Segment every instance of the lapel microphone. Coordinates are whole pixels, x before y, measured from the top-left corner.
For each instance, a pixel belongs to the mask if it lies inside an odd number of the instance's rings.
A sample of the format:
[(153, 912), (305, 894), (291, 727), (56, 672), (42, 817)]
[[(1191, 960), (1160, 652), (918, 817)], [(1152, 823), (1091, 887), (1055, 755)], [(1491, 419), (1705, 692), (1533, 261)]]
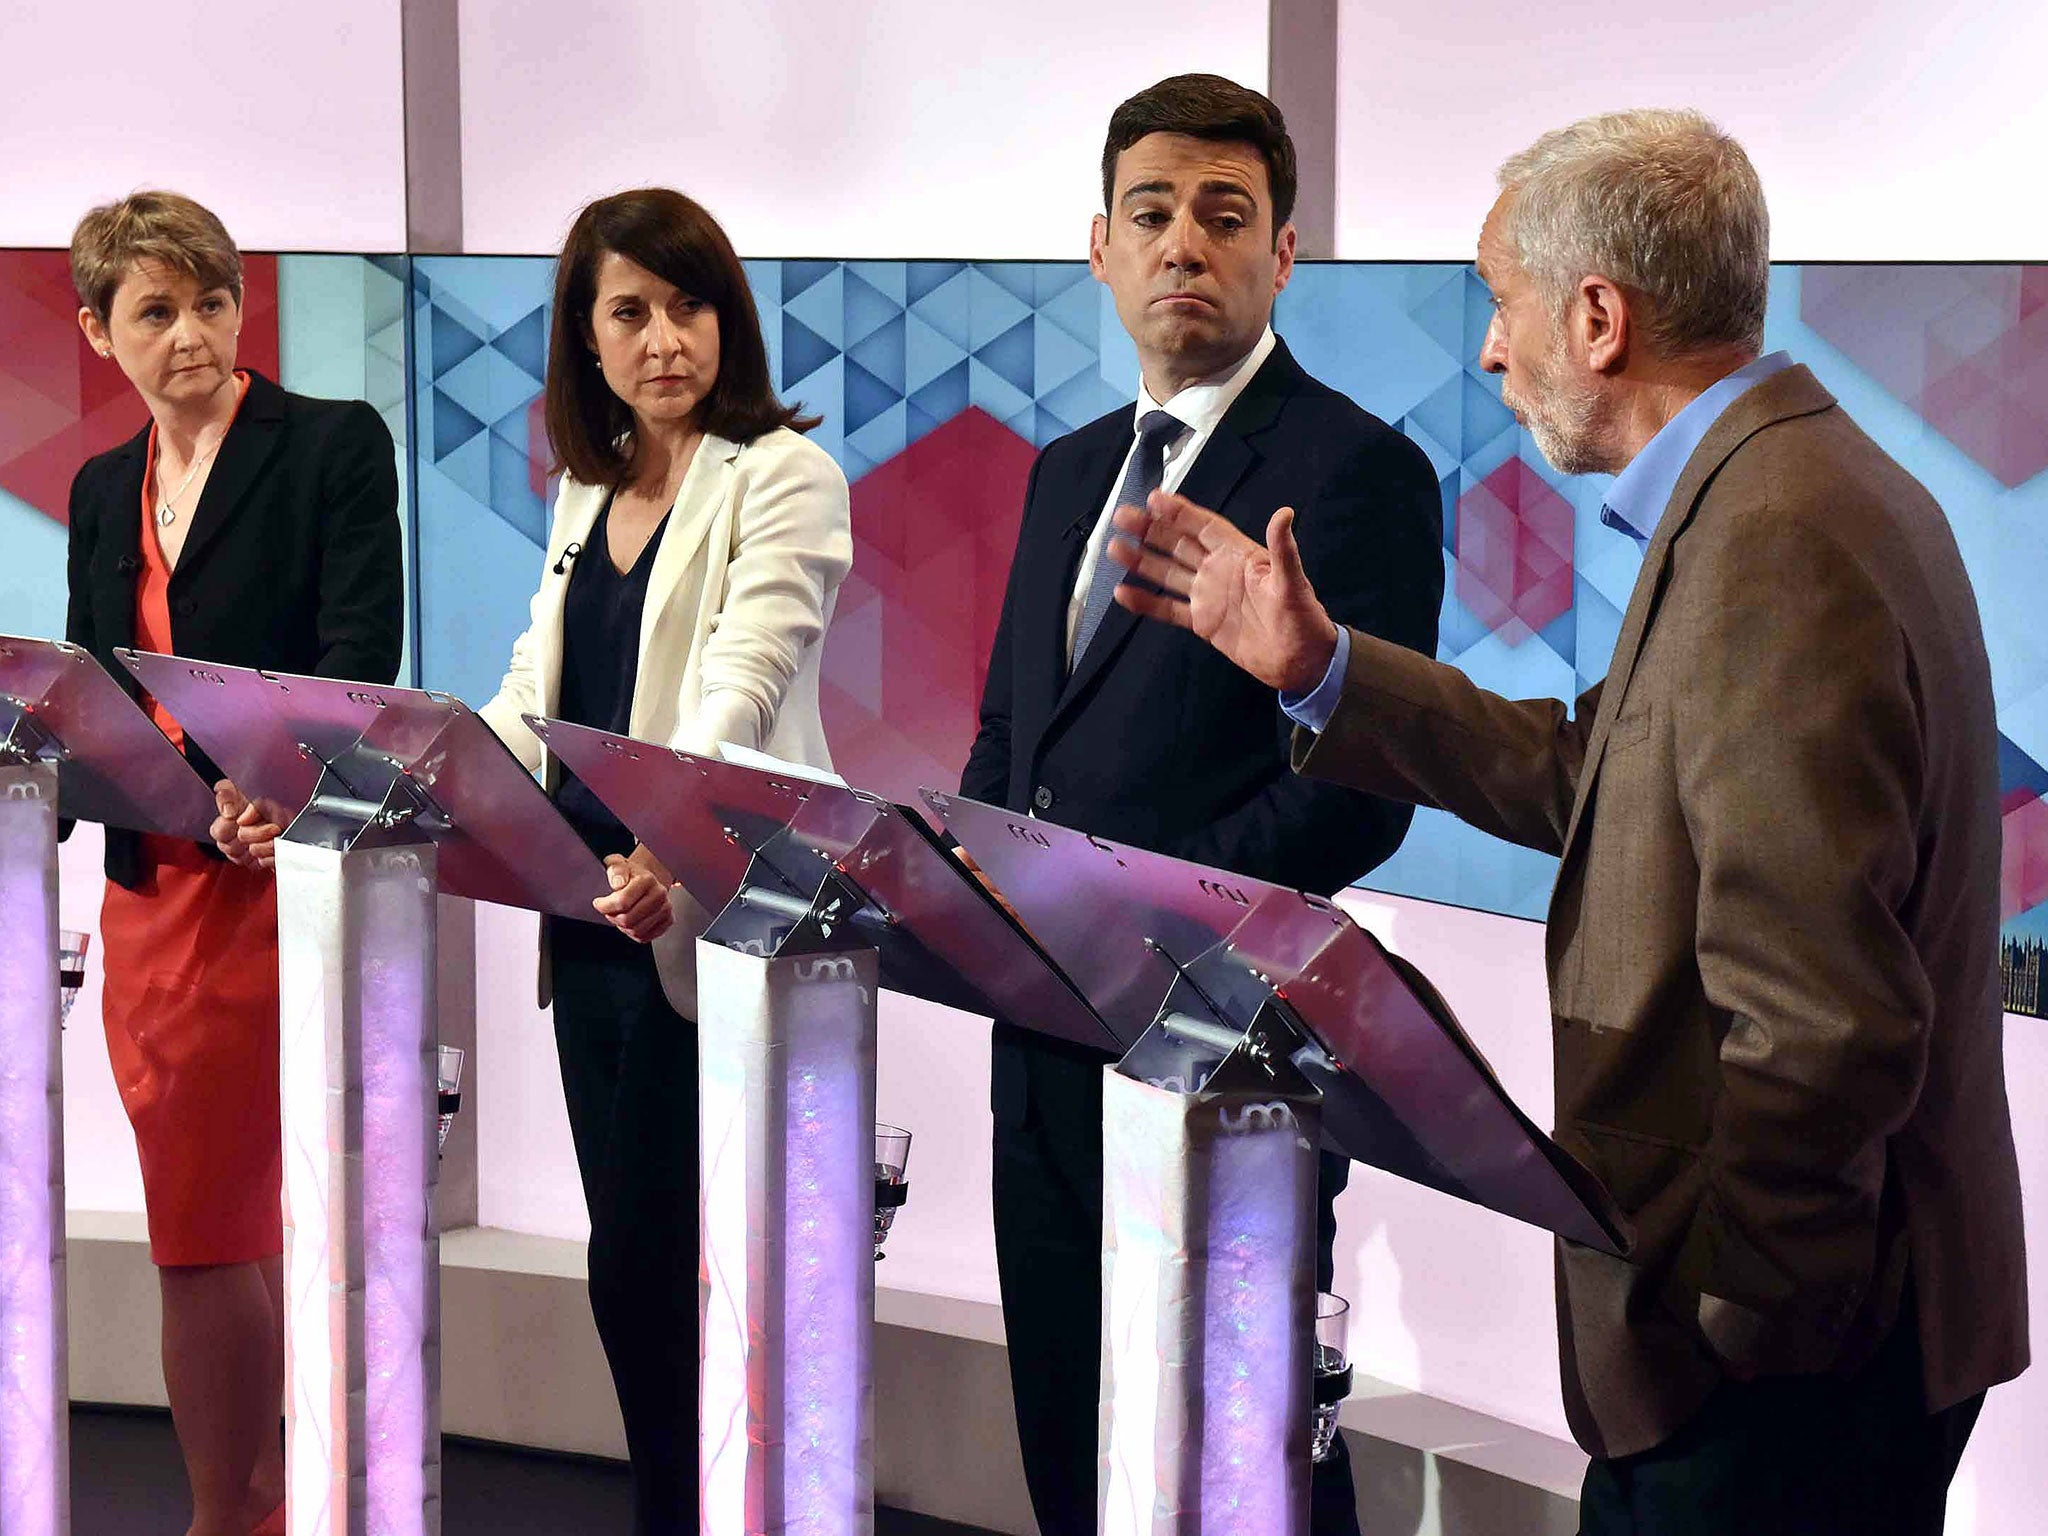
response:
[(123, 555), (116, 562), (116, 574), (122, 576), (132, 576), (140, 573), (143, 568), (140, 558), (134, 555)]
[(566, 546), (561, 555), (551, 568), (555, 574), (565, 574), (569, 565), (580, 553), (583, 545), (578, 541), (572, 541)]

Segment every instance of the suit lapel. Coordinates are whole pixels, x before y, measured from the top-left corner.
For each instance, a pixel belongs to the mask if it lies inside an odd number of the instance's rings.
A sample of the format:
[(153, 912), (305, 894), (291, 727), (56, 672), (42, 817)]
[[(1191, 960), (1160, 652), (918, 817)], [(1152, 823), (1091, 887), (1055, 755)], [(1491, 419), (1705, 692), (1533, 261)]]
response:
[[(123, 445), (110, 505), (99, 510), (100, 526), (93, 579), (109, 581), (119, 589), (121, 600), (105, 604), (94, 603), (94, 623), (107, 648), (133, 646), (135, 639), (135, 589), (141, 565), (141, 531), (143, 484), (150, 427)], [(133, 693), (139, 693), (139, 686), (125, 669), (116, 669), (117, 678)]]
[(731, 486), (740, 445), (708, 433), (701, 441), (671, 509), (657, 549), (642, 614), (640, 645), (643, 658), (675, 591), (702, 548), (714, 525), (727, 526), (720, 515)]
[(1723, 465), (1757, 432), (1776, 422), (1829, 409), (1837, 402), (1802, 364), (1783, 371), (1752, 386), (1724, 411), (1686, 464), (1648, 548), (1618, 634), (1576, 789), (1573, 809), (1565, 834), (1564, 851), (1568, 856), (1576, 839), (1614, 720), (1626, 694), (1651, 621), (1666, 582), (1673, 544), (1694, 516), (1709, 484)]
[(564, 554), (572, 542), (580, 547), (576, 558), (609, 558), (608, 551), (586, 549), (598, 515), (610, 493), (608, 487), (579, 484), (564, 479), (548, 547), (544, 553), (543, 586), (549, 605), (538, 639), (540, 643), (536, 662), (540, 684), (540, 714), (551, 717), (558, 707), (563, 649), (566, 593), (575, 568), (574, 561), (564, 561)]
[[(1224, 416), (1178, 487), (1180, 493), (1200, 506), (1221, 512), (1241, 524), (1246, 512), (1263, 517), (1276, 509), (1238, 508), (1233, 515), (1227, 506), (1244, 477), (1259, 460), (1254, 439), (1273, 425), (1288, 395), (1293, 392), (1301, 373), (1283, 343), (1277, 341), (1273, 351)], [(1136, 614), (1114, 603), (1103, 617), (1087, 652), (1080, 658), (1060, 693), (1054, 714), (1062, 713), (1120, 653), (1141, 621)], [(1072, 577), (1071, 565), (1058, 612), (1063, 620)], [(1106, 477), (1093, 506), (1097, 513), (1110, 492)]]
[[(1028, 663), (1016, 672), (1021, 684), (1035, 689), (1035, 696), (1013, 700), (1013, 717), (1050, 721), (1068, 684), (1066, 657), (1066, 621), (1074, 578), (1096, 520), (1135, 435), (1131, 413), (1124, 412), (1120, 431), (1108, 433), (1082, 456), (1064, 492), (1045, 487), (1049, 518), (1070, 514), (1051, 537), (1039, 543), (1018, 592), (1015, 645)], [(1105, 626), (1118, 610), (1105, 617)]]
[(173, 577), (197, 564), (243, 504), (280, 446), (283, 436), (285, 391), (252, 370), (248, 391), (221, 445), (193, 518), (193, 522)]

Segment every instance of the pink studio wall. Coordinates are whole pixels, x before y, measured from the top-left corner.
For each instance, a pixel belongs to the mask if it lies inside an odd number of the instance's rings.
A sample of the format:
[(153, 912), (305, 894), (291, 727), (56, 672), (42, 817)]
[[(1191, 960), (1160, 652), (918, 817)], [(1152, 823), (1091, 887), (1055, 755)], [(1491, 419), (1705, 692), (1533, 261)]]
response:
[(399, 251), (405, 244), (404, 144), (398, 0), (353, 0), (347, 5), (302, 5), (283, 0), (225, 5), (189, 0), (102, 0), (88, 8), (48, 3), (11, 3), (0, 21), (0, 55), (9, 61), (7, 89), (1, 91), (0, 246), (63, 246), (85, 208), (147, 185), (166, 185), (194, 196), (215, 209), (242, 246), (256, 250)]
[(1775, 257), (1782, 260), (2038, 259), (2048, 252), (2048, 200), (2039, 193), (2040, 149), (2048, 140), (2048, 98), (2039, 77), (2048, 48), (2048, 7), (2035, 0), (1825, 0), (1797, 7), (1750, 0), (1705, 7), (1682, 0), (1641, 0), (1630, 6), (1571, 0), (1540, 6), (1480, 1), (1340, 0), (1337, 255), (1357, 260), (1467, 256), (1494, 191), (1494, 166), (1544, 131), (1597, 111), (1644, 105), (1701, 107), (1742, 140), (1758, 164), (1772, 208)]
[(1267, 6), (1260, 0), (1134, 0), (1108, 9), (1095, 0), (1048, 0), (1029, 6), (960, 5), (941, 0), (826, 5), (810, 0), (762, 0), (746, 5), (600, 0), (574, 11), (529, 0), (469, 0), (461, 8), (463, 188), (466, 246), (477, 253), (555, 249), (576, 209), (595, 195), (646, 182), (674, 183), (706, 203), (747, 256), (1071, 258), (1084, 253), (1089, 217), (1101, 204), (1096, 167), (1108, 112), (1136, 88), (1182, 69), (1211, 69), (1258, 87), (1267, 81)]

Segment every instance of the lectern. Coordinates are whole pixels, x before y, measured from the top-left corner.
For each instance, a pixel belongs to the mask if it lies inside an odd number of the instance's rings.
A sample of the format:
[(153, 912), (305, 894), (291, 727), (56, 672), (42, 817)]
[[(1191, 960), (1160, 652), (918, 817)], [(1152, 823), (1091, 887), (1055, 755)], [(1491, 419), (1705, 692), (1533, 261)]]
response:
[(1127, 1046), (1012, 917), (945, 849), (919, 814), (837, 784), (685, 754), (562, 722), (529, 719), (544, 741), (717, 918), (698, 943), (703, 1249), (710, 1287), (702, 1334), (703, 1530), (713, 1536), (798, 1531), (826, 1536), (872, 1529), (870, 1355), (873, 1321), (874, 1081), (877, 984), (964, 1009), (1025, 1020), (1055, 1036), (1115, 1052)]
[(216, 812), (211, 791), (131, 698), (83, 649), (63, 642), (0, 636), (0, 1536), (59, 1536), (68, 1529), (68, 1404), (66, 1362), (63, 1139), (57, 895), (58, 817), (91, 820), (128, 829), (204, 840)]
[(119, 658), (247, 795), (274, 803), (290, 825), (277, 845), (286, 1224), (288, 1529), (292, 1536), (432, 1536), (440, 1530), (439, 1327), (438, 1237), (431, 1212), (436, 1166), (435, 894), (441, 892), (597, 922), (591, 903), (609, 889), (600, 863), (515, 758), (460, 700), (438, 693), (272, 673), (124, 651)]
[(1193, 1532), (1296, 1536), (1307, 1528), (1312, 1377), (1315, 1153), (1320, 1146), (1610, 1252), (1626, 1249), (1619, 1210), (1590, 1173), (1546, 1137), (1514, 1104), (1430, 984), (1327, 900), (1121, 845), (965, 799), (928, 793), (926, 799), (1113, 1029), (1137, 1042), (1104, 1078), (1104, 1341), (1101, 1527), (1106, 1536), (1193, 1536)]

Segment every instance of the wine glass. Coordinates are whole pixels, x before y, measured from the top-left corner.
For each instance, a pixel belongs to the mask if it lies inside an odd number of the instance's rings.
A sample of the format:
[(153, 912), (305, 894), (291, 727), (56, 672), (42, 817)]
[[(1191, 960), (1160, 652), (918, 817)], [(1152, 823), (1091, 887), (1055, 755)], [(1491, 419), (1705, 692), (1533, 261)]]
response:
[(438, 1130), (437, 1153), (444, 1151), (447, 1138), (461, 1103), (461, 1083), (466, 1052), (460, 1047), (441, 1045), (438, 1049), (437, 1067), (438, 1109)]
[(1313, 1342), (1314, 1384), (1312, 1435), (1312, 1459), (1320, 1463), (1331, 1454), (1338, 1431), (1339, 1405), (1351, 1393), (1352, 1373), (1347, 1351), (1348, 1301), (1328, 1293), (1316, 1293), (1315, 1337)]
[(91, 935), (83, 931), (63, 930), (59, 936), (60, 1022), (66, 1020), (85, 979), (85, 962)]
[(875, 1188), (876, 1194), (874, 1236), (875, 1260), (884, 1258), (883, 1245), (897, 1211), (907, 1202), (907, 1182), (905, 1174), (912, 1133), (892, 1125), (877, 1122), (875, 1130)]

